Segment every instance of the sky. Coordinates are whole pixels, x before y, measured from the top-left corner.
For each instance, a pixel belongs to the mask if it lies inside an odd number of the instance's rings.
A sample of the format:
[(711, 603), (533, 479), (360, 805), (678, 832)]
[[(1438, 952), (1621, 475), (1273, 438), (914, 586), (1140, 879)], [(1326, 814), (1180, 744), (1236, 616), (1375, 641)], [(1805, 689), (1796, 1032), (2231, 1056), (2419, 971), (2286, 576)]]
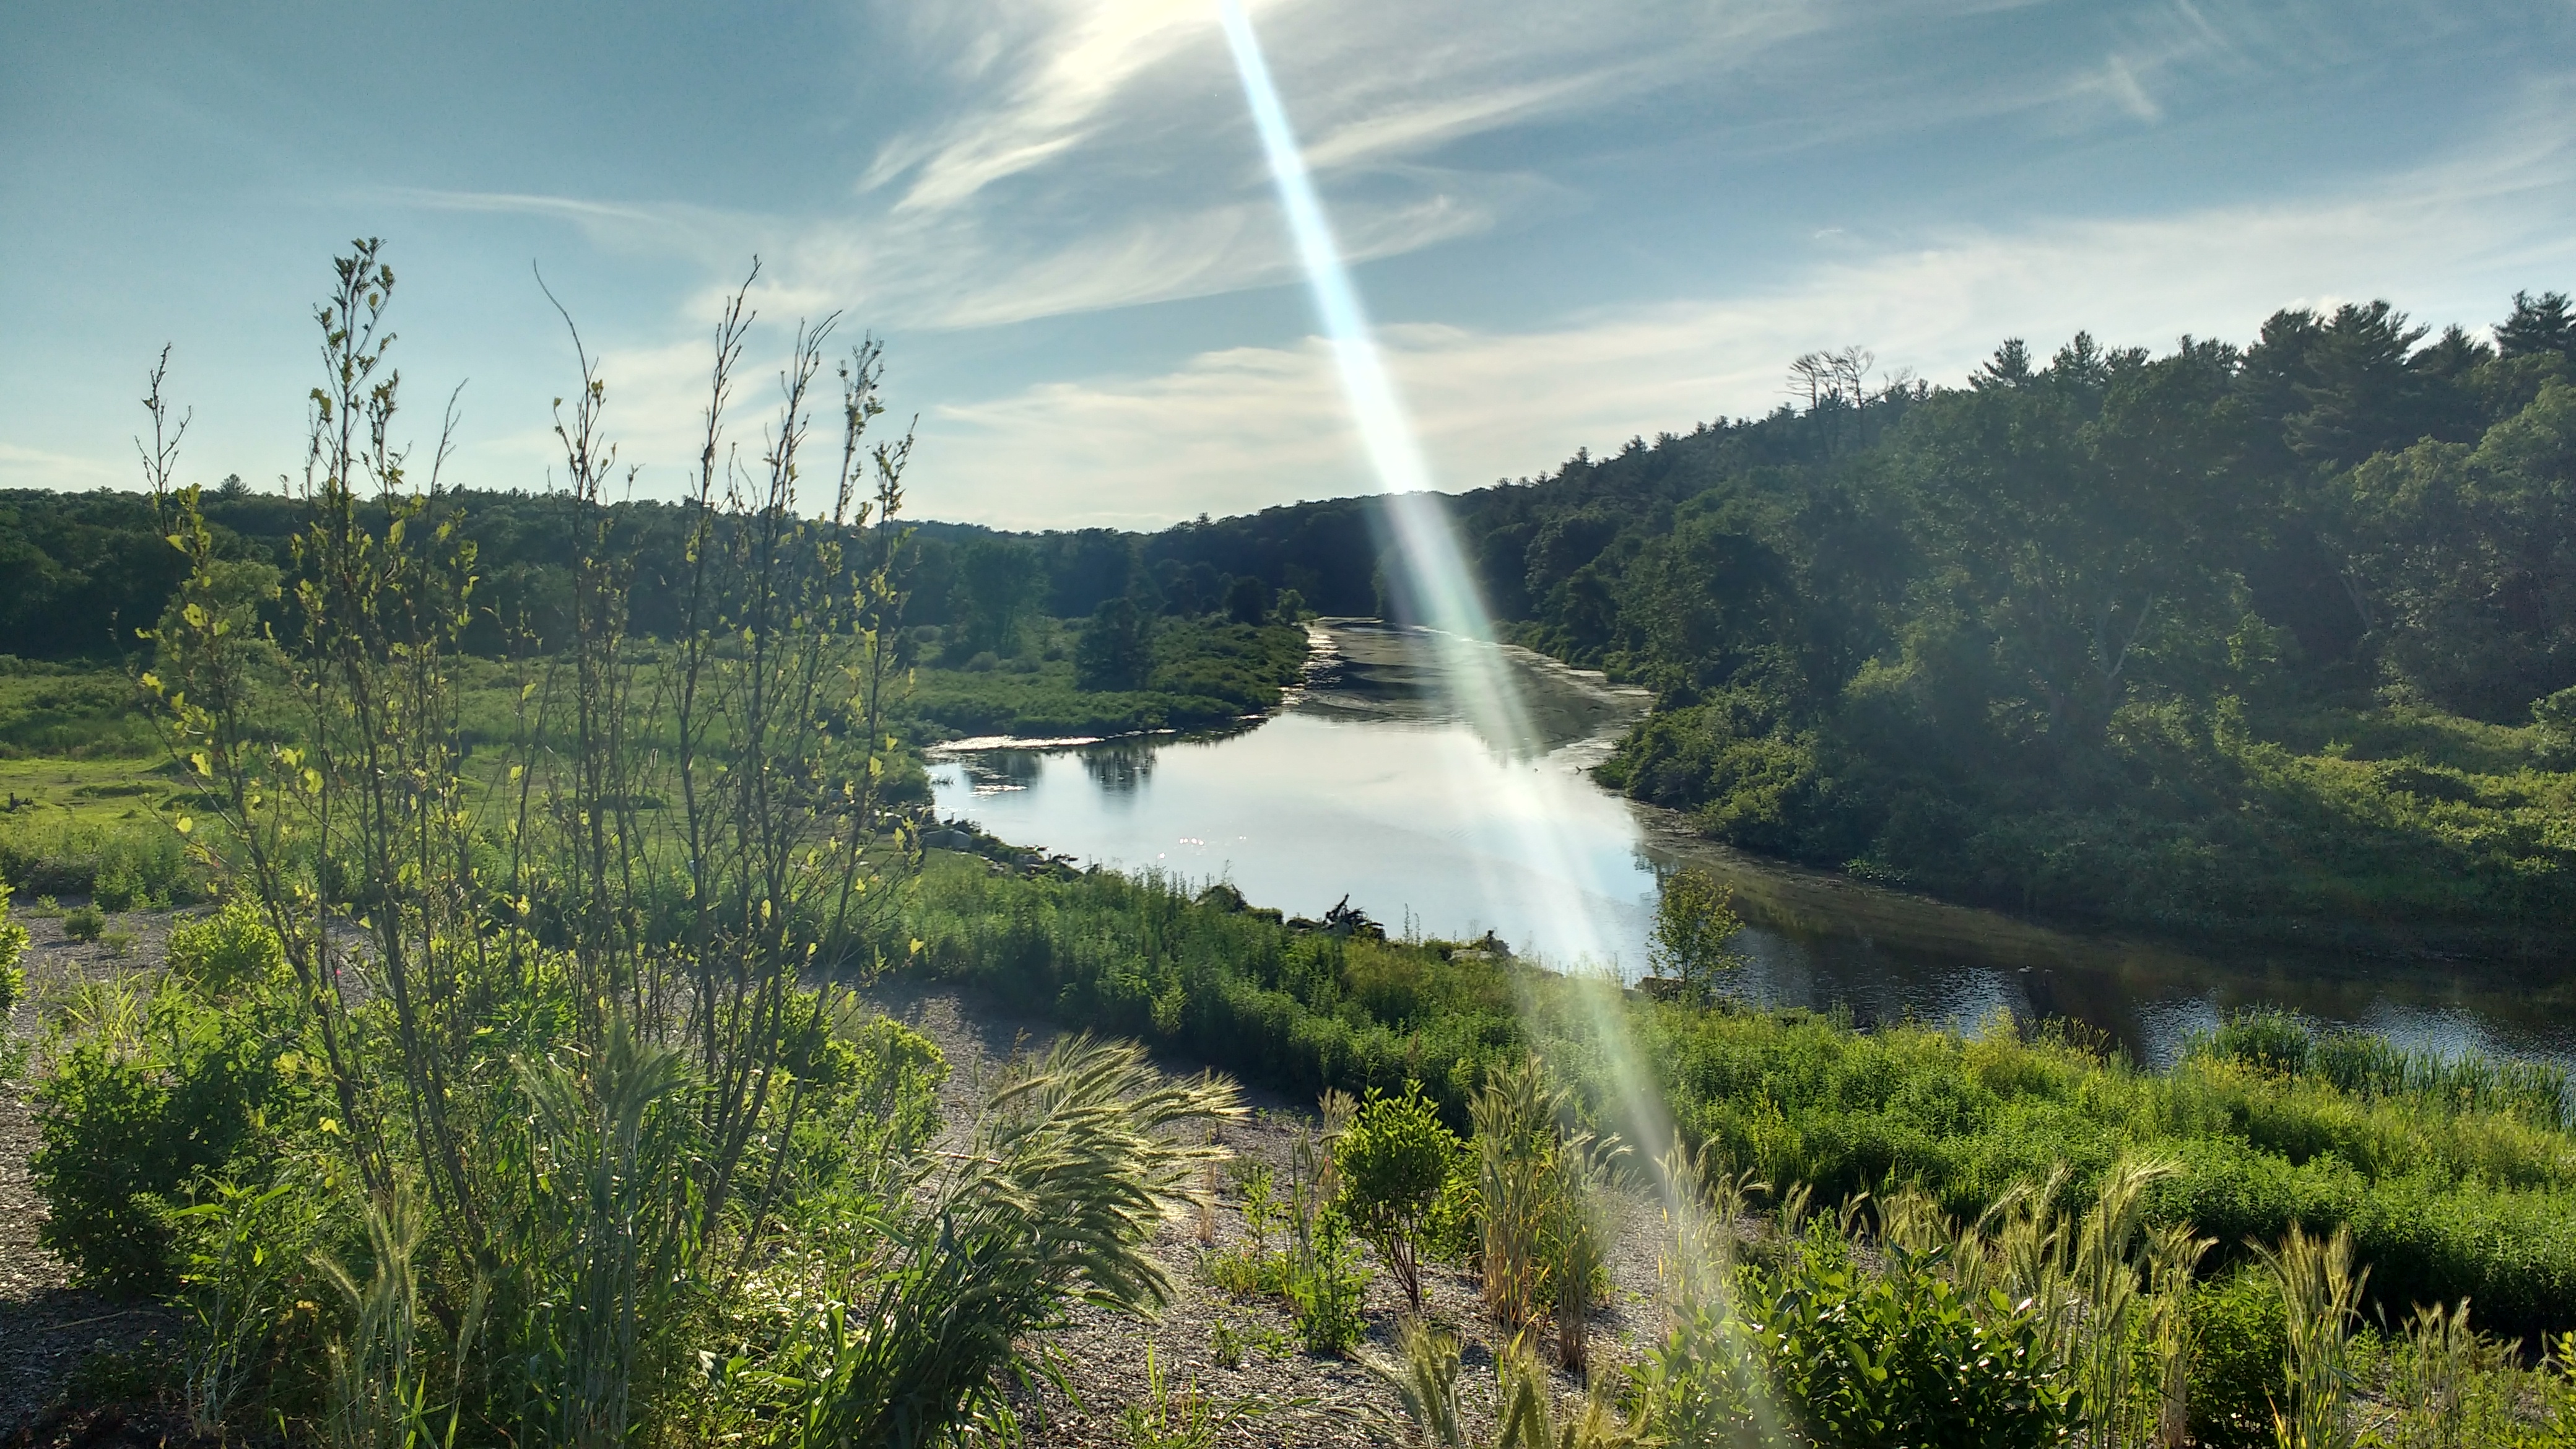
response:
[[(607, 422), (639, 497), (677, 497), (695, 455), (717, 314), (757, 261), (755, 329), (731, 436), (756, 455), (792, 328), (837, 312), (843, 341), (884, 340), (891, 422), (917, 416), (913, 512), (1008, 527), (1131, 527), (1373, 490), (1211, 0), (851, 0), (838, 4), (99, 4), (0, 7), (0, 487), (134, 487), (144, 374), (168, 343), (172, 395), (193, 411), (182, 476), (274, 488), (303, 466), (306, 393), (320, 380), (312, 311), (350, 237), (386, 238), (407, 435), (426, 458), (448, 393), (463, 384), (446, 483), (541, 490), (560, 476), (549, 407), (578, 385), (573, 342), (537, 278), (572, 315), (608, 386)], [(2169, 347), (2182, 334), (2246, 340), (2273, 309), (2384, 297), (2427, 323), (2492, 324), (2518, 289), (2576, 290), (2576, 0), (1250, 0), (1249, 13), (1439, 488), (1545, 473), (1570, 454), (1780, 406), (1792, 357), (1862, 345), (1885, 372), (1953, 383), (2006, 337)]]

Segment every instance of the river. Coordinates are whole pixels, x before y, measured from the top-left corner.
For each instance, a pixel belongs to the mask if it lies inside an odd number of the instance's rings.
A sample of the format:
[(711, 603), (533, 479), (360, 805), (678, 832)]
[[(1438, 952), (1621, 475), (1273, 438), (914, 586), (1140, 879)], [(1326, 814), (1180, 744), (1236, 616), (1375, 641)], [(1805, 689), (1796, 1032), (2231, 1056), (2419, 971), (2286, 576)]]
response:
[(1917, 1019), (1971, 1027), (1997, 1011), (2084, 1021), (2146, 1062), (2164, 1063), (2229, 1010), (2268, 1003), (2449, 1055), (2471, 1050), (2576, 1063), (2576, 990), (2524, 967), (2398, 963), (2283, 950), (2227, 950), (2068, 931), (1743, 854), (1695, 837), (1673, 813), (1636, 805), (1595, 786), (1587, 774), (1648, 704), (1644, 695), (1520, 649), (1447, 643), (1496, 653), (1526, 708), (1511, 730), (1467, 719), (1447, 706), (1449, 655), (1417, 633), (1362, 620), (1317, 625), (1319, 669), (1279, 713), (1234, 731), (1076, 742), (963, 742), (935, 754), (930, 775), (939, 809), (1010, 841), (1105, 865), (1233, 884), (1254, 902), (1317, 918), (1345, 897), (1398, 934), (1467, 941), (1492, 930), (1520, 954), (1559, 968), (1642, 975), (1657, 874), (1688, 862), (1733, 884), (1750, 964), (1733, 989), (1758, 1003), (1847, 1010), (1859, 1022)]

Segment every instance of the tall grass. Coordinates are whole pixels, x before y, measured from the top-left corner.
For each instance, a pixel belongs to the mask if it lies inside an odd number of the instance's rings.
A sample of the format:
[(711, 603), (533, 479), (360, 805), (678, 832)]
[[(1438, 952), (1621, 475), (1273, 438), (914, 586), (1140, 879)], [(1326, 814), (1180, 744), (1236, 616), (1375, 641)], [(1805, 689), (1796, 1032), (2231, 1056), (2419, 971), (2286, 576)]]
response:
[(2545, 1062), (2500, 1060), (2473, 1052), (2447, 1057), (2421, 1049), (2400, 1048), (2379, 1035), (2352, 1031), (2321, 1031), (2290, 1013), (2258, 1009), (2234, 1016), (2191, 1048), (2198, 1055), (2237, 1062), (2289, 1077), (2311, 1077), (2357, 1097), (2417, 1101), (2440, 1109), (2516, 1116), (2554, 1131), (2568, 1132), (2576, 1107), (2566, 1069)]
[(772, 1381), (798, 1390), (802, 1402), (784, 1442), (810, 1449), (863, 1443), (901, 1449), (947, 1441), (960, 1428), (1008, 1433), (1016, 1420), (1000, 1388), (1028, 1336), (1049, 1323), (1075, 1292), (1136, 1311), (1158, 1307), (1170, 1293), (1166, 1274), (1144, 1248), (1162, 1214), (1216, 1150), (1205, 1145), (1204, 1124), (1239, 1112), (1230, 1088), (1209, 1078), (1180, 1084), (1159, 1078), (1136, 1046), (1073, 1040), (1003, 1082), (948, 1171), (924, 1184), (924, 1208), (889, 1218), (886, 1259), (856, 1258), (828, 1280), (815, 1317), (766, 1371)]
[(159, 819), (107, 824), (15, 815), (0, 818), (0, 879), (26, 895), (91, 896), (106, 910), (188, 903), (203, 893), (202, 878), (188, 857), (184, 838)]

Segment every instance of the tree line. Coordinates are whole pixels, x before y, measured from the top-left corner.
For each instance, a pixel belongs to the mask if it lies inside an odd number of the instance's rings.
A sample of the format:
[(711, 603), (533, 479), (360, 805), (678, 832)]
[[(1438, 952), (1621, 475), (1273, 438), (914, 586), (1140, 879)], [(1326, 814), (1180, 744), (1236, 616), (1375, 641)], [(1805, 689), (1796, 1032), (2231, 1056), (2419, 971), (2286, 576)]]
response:
[[(2082, 333), (2046, 355), (2015, 338), (1957, 384), (1878, 378), (1858, 348), (1799, 359), (1789, 400), (1763, 417), (1725, 418), (1447, 499), (1452, 522), (1503, 636), (1653, 687), (1655, 711), (1604, 769), (1605, 780), (1738, 845), (2021, 908), (2191, 927), (2280, 918), (2562, 927), (2576, 897), (2565, 768), (2576, 713), (2576, 318), (2564, 293), (2521, 293), (2484, 336), (2454, 324), (2435, 333), (2384, 302), (2276, 312), (2249, 344), (2186, 337), (2168, 352), (2109, 347)], [(1087, 678), (1113, 685), (1141, 627), (1164, 615), (1276, 618), (1282, 600), (1329, 614), (1406, 614), (1405, 590), (1374, 500), (1338, 498), (1139, 534), (1098, 529), (1014, 534), (962, 525), (918, 524), (898, 565), (906, 622), (958, 654), (1011, 653), (1036, 616), (1095, 620)], [(0, 627), (25, 657), (111, 656), (159, 615), (177, 580), (139, 494), (0, 494)], [(451, 492), (441, 498), (482, 561), (468, 645), (486, 653), (545, 646), (564, 631), (579, 526), (573, 501), (548, 493)], [(674, 630), (689, 505), (630, 501), (605, 510), (619, 547), (636, 560), (625, 617), (638, 633)], [(204, 498), (217, 554), (288, 573), (297, 506), (230, 481)]]

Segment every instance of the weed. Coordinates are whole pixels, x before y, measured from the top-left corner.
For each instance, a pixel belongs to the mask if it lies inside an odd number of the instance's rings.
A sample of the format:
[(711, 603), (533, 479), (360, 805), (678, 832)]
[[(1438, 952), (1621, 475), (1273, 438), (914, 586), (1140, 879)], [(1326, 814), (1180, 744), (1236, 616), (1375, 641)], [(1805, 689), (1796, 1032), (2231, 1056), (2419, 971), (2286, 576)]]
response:
[(2284, 1391), (2274, 1403), (2275, 1437), (2281, 1449), (2348, 1449), (2356, 1440), (2347, 1406), (2353, 1384), (2347, 1358), (2348, 1339), (2368, 1269), (2356, 1269), (2350, 1230), (2338, 1229), (2330, 1236), (2313, 1236), (2295, 1226), (2278, 1248), (2258, 1248), (2258, 1256), (2278, 1286), (2284, 1307), (2287, 1342)]
[(1351, 1241), (1348, 1226), (1332, 1206), (1322, 1171), (1329, 1156), (1318, 1138), (1302, 1135), (1295, 1145), (1288, 1199), (1290, 1243), (1285, 1262), (1285, 1293), (1291, 1305), (1299, 1337), (1310, 1353), (1338, 1355), (1349, 1350), (1367, 1330), (1360, 1306), (1368, 1275), (1357, 1244)]
[(100, 940), (106, 929), (106, 915), (95, 905), (86, 904), (70, 911), (64, 918), (63, 931), (68, 939), (80, 942), (94, 942)]
[(1120, 1431), (1130, 1449), (1212, 1449), (1227, 1428), (1267, 1413), (1269, 1407), (1242, 1400), (1225, 1400), (1211, 1394), (1193, 1379), (1174, 1389), (1168, 1383), (1152, 1343), (1146, 1350), (1146, 1393), (1144, 1398), (1121, 1408)]

